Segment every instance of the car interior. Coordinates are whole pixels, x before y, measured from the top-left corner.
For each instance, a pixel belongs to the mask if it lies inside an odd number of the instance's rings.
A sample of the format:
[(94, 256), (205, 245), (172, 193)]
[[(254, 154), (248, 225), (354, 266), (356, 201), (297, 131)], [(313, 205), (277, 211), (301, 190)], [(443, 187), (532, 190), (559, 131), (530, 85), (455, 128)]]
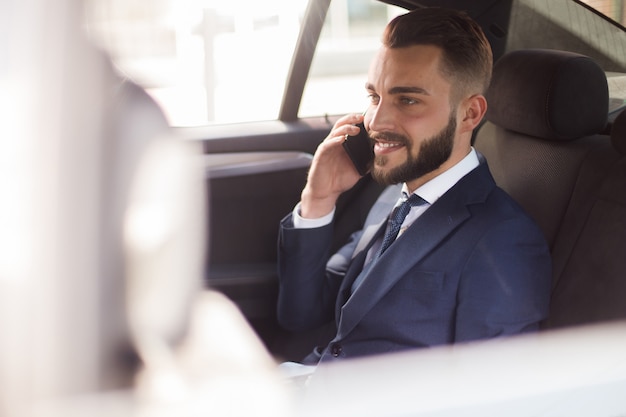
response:
[[(0, 38), (0, 103), (3, 131), (3, 216), (0, 306), (4, 338), (0, 344), (0, 415), (195, 415), (202, 414), (228, 415), (466, 415), (479, 408), (475, 415), (564, 415), (624, 415), (626, 316), (626, 31), (626, 1), (564, 0), (298, 0), (259, 2), (107, 0), (17, 0), (0, 3), (7, 36)], [(277, 323), (277, 240), (279, 221), (297, 205), (315, 150), (342, 114), (363, 111), (361, 98), (368, 54), (376, 50), (379, 30), (397, 13), (428, 5), (464, 9), (482, 26), (491, 44), (495, 66), (488, 98), (489, 110), (473, 137), (475, 149), (484, 155), (497, 182), (535, 219), (549, 244), (553, 261), (551, 309), (538, 337), (497, 339), (458, 348), (424, 349), (363, 361), (344, 361), (317, 374), (324, 383), (297, 414), (276, 412), (293, 404), (276, 376), (278, 362), (299, 360), (333, 336), (334, 323), (303, 333), (288, 332)], [(366, 175), (338, 201), (334, 222), (335, 234), (331, 251), (338, 250), (372, 213), (380, 214), (392, 191)], [(229, 119), (212, 118), (206, 114), (224, 112), (215, 96), (228, 97)], [(433, 406), (428, 414), (413, 413), (417, 389), (422, 389), (421, 408)], [(184, 83), (182, 96), (168, 90), (174, 77)], [(190, 124), (177, 124), (172, 117), (189, 113)], [(111, 44), (97, 36), (112, 28)], [(525, 413), (536, 404), (539, 399), (544, 412)], [(257, 119), (244, 112), (250, 108), (263, 110)], [(306, 99), (312, 91), (318, 100), (315, 107)], [(153, 55), (134, 54), (146, 45)], [(220, 76), (236, 83), (218, 85)], [(147, 69), (159, 69), (147, 76), (137, 75)], [(577, 408), (578, 393), (587, 408)], [(269, 63), (269, 73), (256, 68)]]
[[(512, 195), (538, 223), (550, 245), (554, 261), (551, 315), (542, 327), (548, 329), (626, 318), (626, 306), (621, 301), (626, 295), (626, 264), (621, 254), (626, 243), (626, 202), (623, 197), (626, 163), (624, 156), (624, 130), (618, 127), (624, 123), (624, 102), (613, 98), (607, 85), (607, 71), (624, 72), (623, 63), (617, 62), (598, 51), (577, 45), (579, 34), (559, 35), (554, 42), (542, 41), (544, 47), (536, 49), (518, 33), (529, 18), (527, 1), (486, 1), (467, 3), (449, 1), (396, 1), (392, 3), (407, 8), (435, 5), (464, 8), (482, 25), (492, 45), (495, 65), (492, 84), (488, 94), (489, 110), (484, 122), (475, 132), (475, 148), (485, 156), (498, 185)], [(185, 128), (178, 130), (185, 138), (202, 141), (205, 154), (209, 211), (206, 285), (224, 293), (236, 303), (271, 353), (279, 360), (300, 360), (316, 345), (325, 343), (332, 334), (332, 325), (304, 334), (292, 334), (280, 328), (276, 321), (276, 243), (278, 223), (296, 204), (305, 181), (311, 156), (332, 125), (335, 116), (302, 119), (297, 117), (299, 95), (292, 89), (285, 95), (279, 122), (206, 128)], [(366, 174), (354, 188), (342, 196), (337, 208), (335, 249), (339, 248), (353, 232), (359, 229), (383, 189)], [(303, 26), (308, 32), (307, 39), (297, 46), (298, 66), (292, 67), (289, 87), (301, 86), (306, 75), (301, 66), (312, 59), (312, 52), (306, 47), (320, 30), (329, 2), (322, 1), (310, 3)], [(547, 24), (545, 33), (556, 33), (562, 29)]]

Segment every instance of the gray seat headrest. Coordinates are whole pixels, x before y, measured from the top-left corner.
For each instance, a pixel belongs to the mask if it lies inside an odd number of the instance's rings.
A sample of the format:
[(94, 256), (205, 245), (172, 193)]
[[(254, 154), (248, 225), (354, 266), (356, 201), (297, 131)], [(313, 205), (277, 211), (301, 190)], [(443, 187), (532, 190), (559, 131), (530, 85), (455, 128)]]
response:
[(613, 123), (611, 131), (611, 139), (613, 147), (622, 155), (626, 155), (626, 110), (622, 110), (620, 114), (616, 117)]
[(605, 74), (601, 67), (589, 57), (569, 52), (540, 49), (514, 51), (502, 57), (494, 67), (492, 82), (486, 95), (488, 103), (487, 120), (501, 127), (521, 133), (550, 140), (569, 140), (601, 132), (607, 124), (609, 99), (607, 82)]

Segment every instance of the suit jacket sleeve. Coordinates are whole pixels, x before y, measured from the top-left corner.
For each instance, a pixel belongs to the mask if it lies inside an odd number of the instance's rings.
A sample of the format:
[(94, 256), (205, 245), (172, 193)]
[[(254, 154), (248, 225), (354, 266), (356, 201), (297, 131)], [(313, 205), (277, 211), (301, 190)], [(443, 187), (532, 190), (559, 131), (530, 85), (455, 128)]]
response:
[(297, 331), (315, 327), (326, 323), (334, 318), (335, 304), (340, 285), (357, 251), (365, 247), (372, 236), (363, 232), (371, 227), (376, 230), (385, 219), (397, 201), (401, 193), (401, 184), (386, 187), (370, 210), (362, 229), (353, 233), (347, 243), (334, 254), (327, 253), (332, 241), (333, 225), (316, 229), (303, 230), (294, 228), (291, 213), (280, 222), (278, 250), (279, 264), (279, 282), (278, 319), (282, 326), (290, 330)]
[(337, 292), (345, 271), (327, 270), (326, 266), (329, 259), (333, 233), (333, 225), (310, 229), (294, 229), (291, 213), (280, 222), (278, 245), (279, 277), (278, 318), (280, 324), (286, 329), (292, 331), (301, 331), (313, 328), (329, 322), (334, 316), (334, 306)]

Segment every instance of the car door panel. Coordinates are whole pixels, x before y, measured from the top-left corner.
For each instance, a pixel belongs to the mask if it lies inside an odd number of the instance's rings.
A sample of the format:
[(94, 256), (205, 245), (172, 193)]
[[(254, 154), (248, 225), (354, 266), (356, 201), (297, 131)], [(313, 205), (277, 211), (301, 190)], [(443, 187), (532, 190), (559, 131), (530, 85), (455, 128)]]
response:
[[(314, 151), (319, 143), (327, 136), (333, 121), (327, 117), (290, 123), (272, 122), (251, 123), (234, 127), (226, 125), (213, 128), (191, 128), (179, 129), (179, 133), (188, 140), (201, 141), (204, 152), (202, 156), (207, 187), (207, 241), (205, 283), (207, 287), (220, 291), (232, 299), (269, 348), (283, 346), (288, 335), (280, 329), (276, 320), (277, 274), (277, 242), (279, 221), (291, 210), (299, 200)], [(360, 228), (370, 207), (382, 189), (367, 175), (338, 201), (335, 222), (337, 237), (333, 248), (338, 248), (352, 232)]]

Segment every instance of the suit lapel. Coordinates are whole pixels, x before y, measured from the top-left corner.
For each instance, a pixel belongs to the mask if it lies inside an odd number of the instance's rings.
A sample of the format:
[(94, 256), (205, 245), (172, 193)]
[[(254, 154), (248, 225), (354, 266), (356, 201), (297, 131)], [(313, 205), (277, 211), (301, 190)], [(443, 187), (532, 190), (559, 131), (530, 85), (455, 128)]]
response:
[[(392, 244), (369, 271), (368, 276), (341, 308), (340, 321), (338, 325), (338, 337), (345, 337), (375, 305), (411, 268), (431, 252), (445, 238), (472, 216), (466, 205), (484, 201), (495, 184), (485, 164), (481, 164), (476, 170), (466, 176), (443, 196), (410, 226), (400, 238), (403, 244)], [(353, 271), (349, 280), (351, 285), (361, 268), (350, 268), (358, 271)], [(351, 287), (343, 287), (345, 291)]]
[(336, 317), (340, 318), (340, 310), (350, 296), (352, 287), (355, 280), (362, 270), (366, 260), (368, 252), (372, 246), (384, 233), (386, 225), (387, 219), (376, 225), (369, 226), (367, 230), (363, 234), (358, 244), (350, 266), (342, 282), (336, 308)]

